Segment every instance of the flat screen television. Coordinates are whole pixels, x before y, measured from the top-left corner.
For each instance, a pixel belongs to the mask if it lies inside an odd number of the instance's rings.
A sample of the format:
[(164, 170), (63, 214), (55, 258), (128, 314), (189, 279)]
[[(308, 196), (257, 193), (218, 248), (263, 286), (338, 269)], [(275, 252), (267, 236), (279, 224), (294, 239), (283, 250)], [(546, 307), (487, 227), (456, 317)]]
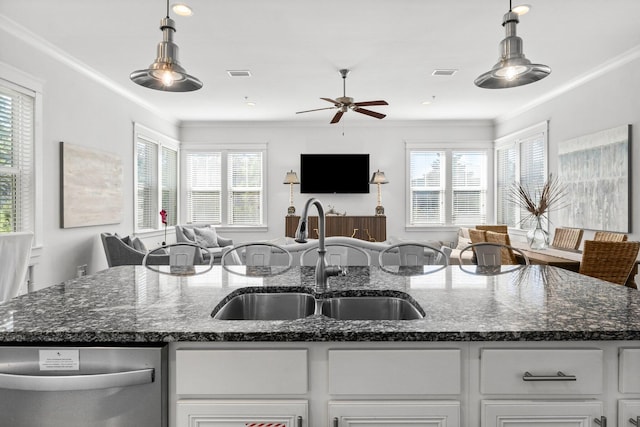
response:
[(300, 189), (301, 193), (333, 193), (340, 194), (369, 193), (370, 189), (369, 178), (369, 154), (300, 154), (300, 161)]

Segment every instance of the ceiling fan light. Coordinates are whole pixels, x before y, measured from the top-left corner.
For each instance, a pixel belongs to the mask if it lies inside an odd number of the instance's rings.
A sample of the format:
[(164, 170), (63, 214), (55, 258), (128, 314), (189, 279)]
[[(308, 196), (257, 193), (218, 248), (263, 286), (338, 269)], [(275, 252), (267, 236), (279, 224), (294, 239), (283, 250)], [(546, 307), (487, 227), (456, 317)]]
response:
[(157, 90), (176, 92), (186, 92), (200, 89), (203, 85), (201, 81), (195, 77), (188, 74), (184, 68), (179, 64), (178, 57), (178, 47), (173, 41), (173, 34), (176, 30), (174, 21), (170, 17), (166, 17), (161, 20), (160, 28), (163, 33), (163, 40), (157, 45), (157, 56), (155, 61), (146, 69), (134, 71), (129, 78), (135, 83), (141, 86)]
[(519, 21), (517, 13), (511, 11), (504, 15), (503, 22), (507, 36), (500, 43), (500, 50), (501, 56), (499, 61), (493, 66), (491, 70), (479, 76), (474, 82), (477, 87), (492, 89), (515, 87), (525, 85), (542, 79), (551, 73), (550, 67), (542, 64), (533, 64), (524, 56), (522, 39), (516, 35), (516, 25)]

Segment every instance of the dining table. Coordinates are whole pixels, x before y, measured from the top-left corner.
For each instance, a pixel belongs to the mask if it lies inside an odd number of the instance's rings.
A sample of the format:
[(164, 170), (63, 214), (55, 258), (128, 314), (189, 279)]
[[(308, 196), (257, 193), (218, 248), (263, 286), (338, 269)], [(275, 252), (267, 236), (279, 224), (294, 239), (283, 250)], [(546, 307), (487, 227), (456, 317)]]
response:
[[(520, 250), (529, 258), (530, 264), (539, 265), (548, 265), (557, 267), (576, 272), (579, 272), (582, 255), (582, 250), (560, 248), (552, 246), (542, 249), (533, 249), (525, 242), (515, 241), (511, 243), (513, 247)], [(636, 262), (625, 284), (625, 286), (637, 289), (635, 281), (635, 277), (638, 272), (638, 265), (640, 262), (640, 257)]]

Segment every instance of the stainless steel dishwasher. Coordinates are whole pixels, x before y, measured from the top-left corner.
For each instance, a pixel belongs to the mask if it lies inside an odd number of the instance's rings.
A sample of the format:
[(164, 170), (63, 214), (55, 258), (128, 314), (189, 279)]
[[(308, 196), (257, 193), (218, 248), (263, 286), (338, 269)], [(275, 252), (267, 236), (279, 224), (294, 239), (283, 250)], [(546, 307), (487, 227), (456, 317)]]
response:
[(0, 425), (16, 427), (129, 427), (155, 427), (167, 425), (166, 390), (166, 348), (154, 347), (48, 347), (22, 346), (18, 347), (0, 347)]

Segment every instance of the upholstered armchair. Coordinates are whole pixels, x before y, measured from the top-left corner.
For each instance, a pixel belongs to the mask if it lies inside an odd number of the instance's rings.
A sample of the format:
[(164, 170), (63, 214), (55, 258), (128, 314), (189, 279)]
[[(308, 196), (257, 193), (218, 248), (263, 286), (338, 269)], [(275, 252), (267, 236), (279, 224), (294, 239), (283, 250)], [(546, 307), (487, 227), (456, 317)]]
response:
[[(108, 265), (110, 267), (122, 265), (142, 265), (143, 259), (147, 252), (147, 249), (139, 238), (132, 239), (128, 236), (122, 238), (116, 234), (106, 233), (101, 233), (101, 237)], [(151, 255), (146, 264), (159, 265), (169, 265), (169, 254), (159, 254), (157, 255)]]

